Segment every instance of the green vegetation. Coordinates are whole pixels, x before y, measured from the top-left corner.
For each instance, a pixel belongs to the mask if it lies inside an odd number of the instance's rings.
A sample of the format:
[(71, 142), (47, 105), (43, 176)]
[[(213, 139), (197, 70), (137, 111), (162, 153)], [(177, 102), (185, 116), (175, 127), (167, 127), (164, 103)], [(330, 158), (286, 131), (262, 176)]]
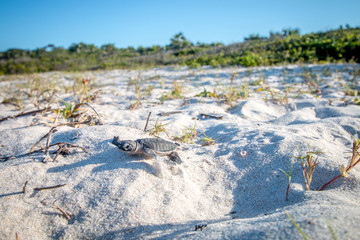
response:
[(291, 160), (290, 172), (288, 173), (287, 174), (284, 170), (280, 169), (279, 170), (283, 172), (287, 177), (288, 178), (288, 182), (286, 194), (286, 201), (288, 201), (288, 196), (290, 188), (291, 181), (292, 175), (293, 165), (293, 161)]
[(297, 229), (305, 240), (308, 240), (309, 239), (305, 233), (301, 228), (292, 217), (286, 210), (285, 213), (289, 219), (290, 219), (292, 223)]
[[(301, 35), (298, 30), (286, 29), (281, 32), (275, 33), (271, 32), (267, 38), (252, 34), (242, 42), (224, 46), (221, 42), (208, 44), (202, 43), (192, 43), (181, 33), (176, 34), (170, 41), (170, 45), (164, 46), (154, 45), (150, 47), (126, 48), (116, 48), (114, 44), (107, 44), (97, 47), (92, 44), (79, 43), (73, 44), (67, 49), (50, 44), (45, 47), (32, 50), (11, 49), (0, 53), (0, 75), (9, 74), (29, 73), (61, 70), (66, 71), (73, 71), (105, 69), (151, 67), (169, 65), (186, 65), (192, 67), (198, 67), (203, 65), (220, 66), (240, 65), (246, 67), (295, 63), (360, 62), (360, 27), (352, 28), (347, 25), (345, 29), (341, 25), (339, 29), (323, 32)], [(310, 81), (308, 86), (316, 90), (316, 86), (311, 85), (315, 82)]]
[(313, 173), (316, 167), (319, 163), (318, 160), (318, 156), (315, 160), (314, 157), (314, 155), (318, 155), (322, 153), (321, 151), (312, 151), (311, 152), (310, 147), (309, 145), (308, 148), (309, 150), (307, 151), (305, 156), (301, 156), (299, 148), (298, 151), (298, 156), (295, 156), (293, 157), (300, 160), (303, 171), (303, 174), (307, 190), (310, 190), (310, 186), (312, 181)]
[(214, 145), (215, 144), (215, 140), (211, 137), (208, 136), (203, 132), (204, 137), (200, 140), (204, 143), (201, 144), (204, 146)]
[(180, 99), (182, 98), (181, 93), (182, 95), (182, 87), (178, 85), (177, 81), (175, 79), (174, 83), (173, 81), (174, 89), (170, 92), (163, 94), (160, 99), (162, 101), (170, 100), (175, 99)]
[(193, 144), (194, 142), (194, 140), (197, 135), (196, 126), (196, 121), (191, 129), (190, 127), (183, 130), (183, 134), (182, 136), (178, 136), (174, 137), (174, 141), (178, 141), (184, 143)]

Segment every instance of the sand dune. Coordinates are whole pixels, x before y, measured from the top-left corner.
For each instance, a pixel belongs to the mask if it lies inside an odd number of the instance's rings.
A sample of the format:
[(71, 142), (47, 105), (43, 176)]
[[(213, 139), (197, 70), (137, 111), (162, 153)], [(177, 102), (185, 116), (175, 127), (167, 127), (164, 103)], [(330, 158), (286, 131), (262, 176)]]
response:
[[(93, 91), (101, 89), (102, 93), (90, 104), (101, 117), (103, 125), (75, 127), (61, 125), (52, 136), (51, 143), (67, 142), (85, 148), (87, 153), (76, 147), (66, 156), (59, 155), (56, 161), (43, 162), (44, 152), (4, 160), (0, 164), (0, 239), (14, 239), (16, 233), (22, 239), (169, 239), (177, 238), (192, 239), (303, 239), (284, 211), (288, 211), (310, 239), (332, 239), (331, 227), (338, 239), (360, 239), (358, 228), (360, 217), (360, 165), (351, 170), (346, 178), (340, 178), (321, 191), (316, 190), (339, 174), (341, 165), (347, 165), (351, 157), (353, 136), (360, 130), (360, 107), (353, 96), (345, 95), (347, 88), (359, 89), (359, 77), (353, 74), (358, 65), (305, 65), (255, 68), (232, 68), (220, 69), (204, 68), (196, 70), (184, 68), (178, 69), (167, 68), (133, 71), (117, 70), (101, 72), (80, 73), (81, 77), (90, 79), (95, 85)], [(112, 137), (118, 136), (122, 139), (133, 139), (152, 137), (143, 129), (151, 112), (147, 130), (151, 130), (156, 123), (162, 124), (166, 132), (159, 133), (159, 137), (173, 140), (194, 128), (198, 133), (191, 143), (181, 143), (179, 154), (184, 163), (174, 167), (164, 162), (124, 153), (111, 144)], [(6, 120), (0, 123), (0, 153), (2, 157), (28, 153), (33, 145), (51, 129), (46, 124), (32, 124), (39, 115), (29, 115)], [(55, 72), (41, 74), (34, 77), (56, 82), (59, 89), (55, 99), (74, 100), (74, 95), (64, 90), (79, 75)], [(319, 163), (313, 174), (311, 189), (307, 192), (300, 161), (292, 156), (298, 156), (298, 149), (303, 157), (307, 151), (319, 151), (318, 158)], [(0, 100), (5, 101), (9, 92), (15, 91), (35, 76), (17, 76), (10, 79), (3, 77), (0, 86), (5, 90)], [(6, 117), (21, 112), (9, 104), (0, 104), (0, 117)], [(288, 201), (284, 201), (288, 179), (279, 169), (289, 172), (292, 159), (294, 163)], [(128, 109), (137, 99), (134, 83), (138, 82), (141, 92), (140, 104), (134, 109)], [(168, 99), (174, 88), (175, 79), (182, 93), (180, 99)], [(230, 103), (224, 95), (236, 87), (239, 96)], [(23, 111), (35, 109), (31, 99), (23, 100)], [(215, 139), (215, 144), (204, 146), (204, 138)], [(34, 188), (63, 185), (64, 186), (38, 191)], [(159, 164), (162, 170), (161, 177), (154, 175)], [(59, 208), (70, 215), (68, 220)], [(217, 96), (206, 96), (205, 90)]]

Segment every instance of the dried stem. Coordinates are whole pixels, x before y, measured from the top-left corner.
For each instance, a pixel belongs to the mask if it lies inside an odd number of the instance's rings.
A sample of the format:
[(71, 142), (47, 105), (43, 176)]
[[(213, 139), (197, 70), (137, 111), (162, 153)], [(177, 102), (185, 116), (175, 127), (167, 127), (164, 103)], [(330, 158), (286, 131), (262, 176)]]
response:
[(27, 156), (31, 155), (33, 153), (41, 152), (45, 150), (43, 149), (38, 149), (40, 150), (36, 150), (32, 152), (30, 152), (23, 154), (10, 156), (0, 157), (0, 160), (2, 160), (2, 162), (5, 162), (11, 159), (14, 159)]
[(51, 110), (53, 110), (49, 108), (45, 108), (43, 109), (30, 111), (26, 112), (22, 112), (18, 114), (10, 116), (3, 118), (0, 119), (0, 122), (10, 119), (18, 118), (19, 117), (23, 116), (30, 115), (42, 112), (46, 112)]
[[(57, 151), (56, 150), (56, 155), (52, 161), (55, 161), (59, 154), (68, 154), (71, 152), (67, 149), (70, 148), (80, 148), (83, 152), (88, 152), (86, 149), (76, 144), (66, 143), (68, 142), (62, 142), (51, 144), (50, 143), (52, 134), (57, 131), (56, 127), (52, 127), (49, 132), (42, 137), (32, 146), (29, 153), (19, 155), (3, 157), (0, 157), (0, 160), (3, 160), (3, 162), (7, 161), (7, 160), (30, 155), (33, 153), (38, 152), (45, 152), (46, 156), (43, 161), (46, 161), (52, 158), (50, 157), (49, 153), (49, 149), (54, 146), (58, 146), (59, 147)], [(41, 144), (41, 141), (43, 141), (46, 137), (47, 139), (46, 145), (44, 148)], [(41, 145), (40, 146), (41, 149), (35, 150), (35, 149), (37, 145)], [(63, 125), (65, 124), (61, 124), (59, 125)]]
[[(344, 176), (343, 174), (340, 174), (319, 188), (318, 191), (321, 191), (322, 190), (331, 183), (341, 177), (345, 177)], [(346, 172), (350, 171), (350, 169), (357, 165), (360, 161), (360, 157), (358, 160), (359, 161), (357, 161), (351, 166), (346, 169)]]
[(175, 114), (181, 113), (181, 111), (173, 111), (169, 112), (162, 112), (157, 115), (161, 116), (169, 116)]
[(75, 148), (79, 148), (83, 150), (84, 152), (88, 152), (87, 149), (84, 148), (76, 144), (73, 144), (65, 142), (58, 142), (60, 143), (55, 143), (48, 146), (50, 147), (57, 146), (62, 147), (67, 146), (65, 147)]
[[(39, 145), (43, 139), (44, 140), (46, 138), (47, 138), (53, 133), (57, 131), (56, 127), (54, 127), (50, 129), (50, 131), (41, 138), (40, 139), (40, 140), (35, 143), (30, 150), (30, 153), (32, 153), (37, 145)], [(40, 147), (43, 149), (46, 149), (42, 147)]]
[(67, 184), (59, 184), (61, 185), (50, 186), (48, 187), (44, 187), (34, 188), (34, 191), (38, 191), (47, 190), (59, 188), (64, 186)]
[(151, 112), (149, 112), (146, 123), (144, 129), (145, 133), (148, 125), (148, 123), (150, 118)]
[(22, 191), (23, 194), (27, 193), (26, 192), (26, 187), (28, 182), (27, 180), (24, 184)]
[(21, 240), (21, 238), (20, 238), (18, 233), (16, 231), (15, 235), (15, 239), (17, 240)]
[[(299, 159), (301, 161), (301, 165), (303, 170), (303, 174), (306, 187), (307, 190), (310, 190), (311, 180), (312, 182), (312, 176), (316, 166), (319, 164), (318, 160), (318, 156), (314, 161), (314, 154), (319, 154), (322, 152), (318, 151), (310, 151), (306, 152), (306, 156), (302, 157), (298, 148), (299, 155), (296, 157), (295, 158)], [(304, 161), (305, 159), (306, 161), (306, 162)]]
[(69, 214), (64, 210), (58, 206), (57, 207), (57, 208), (68, 221), (72, 220), (71, 219), (71, 215)]
[(48, 157), (49, 154), (49, 146), (51, 141), (51, 137), (53, 133), (57, 131), (56, 127), (52, 127), (54, 128), (51, 128), (48, 134), (46, 145), (46, 152), (45, 152)]
[(103, 121), (102, 123), (100, 116), (94, 108), (89, 104), (85, 102), (86, 103), (81, 103), (84, 104), (91, 108), (95, 113), (98, 117), (98, 118), (100, 125), (103, 125)]
[[(43, 152), (46, 150), (43, 146), (41, 149), (35, 150), (34, 151), (23, 154), (17, 155), (12, 156), (0, 157), (0, 160), (2, 160), (2, 162), (5, 162), (11, 159), (14, 159), (31, 155), (34, 153)], [(59, 149), (66, 147), (75, 148), (79, 148), (85, 152), (88, 152), (87, 149), (84, 148), (75, 144), (68, 143), (64, 142), (59, 142), (61, 143), (57, 143), (49, 145), (49, 149), (50, 148), (54, 146), (59, 146)], [(57, 153), (58, 149), (57, 151), (51, 153), (51, 154), (56, 153)], [(59, 155), (61, 152), (60, 150), (60, 152)], [(63, 148), (62, 150), (64, 150)], [(55, 161), (54, 159), (53, 161)]]
[(359, 151), (360, 145), (360, 141), (358, 136), (357, 134), (354, 136), (352, 136), (354, 140), (353, 139), (352, 156), (346, 168), (344, 165), (341, 166), (340, 171), (341, 174), (337, 176), (319, 188), (319, 191), (323, 190), (324, 188), (334, 181), (341, 177), (347, 177), (347, 173), (353, 168), (360, 162), (360, 155)]

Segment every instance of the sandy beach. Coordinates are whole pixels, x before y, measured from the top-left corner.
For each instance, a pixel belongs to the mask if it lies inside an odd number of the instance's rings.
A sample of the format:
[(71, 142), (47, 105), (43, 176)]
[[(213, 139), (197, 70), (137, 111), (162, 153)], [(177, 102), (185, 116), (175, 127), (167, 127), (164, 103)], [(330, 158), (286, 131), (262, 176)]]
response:
[[(347, 166), (352, 156), (353, 141), (360, 129), (360, 108), (357, 96), (360, 65), (347, 64), (343, 65), (296, 65), (249, 68), (216, 68), (204, 67), (197, 69), (168, 67), (143, 70), (118, 70), (72, 73), (56, 72), (28, 75), (0, 76), (0, 118), (12, 117), (0, 121), (0, 239), (71, 239), (304, 239), (286, 213), (290, 215), (310, 239), (360, 239), (360, 164), (319, 192), (321, 186), (340, 174), (341, 165)], [(179, 155), (183, 162), (179, 165), (169, 165), (166, 160), (147, 159), (142, 155), (128, 155), (110, 143), (115, 135), (124, 140), (158, 137), (180, 143)], [(303, 157), (310, 154), (317, 162), (308, 191), (299, 155)], [(65, 104), (84, 102), (88, 103), (79, 105), (76, 113), (66, 119)], [(287, 202), (286, 197), (288, 178), (281, 170), (290, 173), (291, 161), (293, 165)], [(15, 115), (45, 108), (53, 110), (19, 116)], [(46, 134), (50, 135), (37, 144)]]

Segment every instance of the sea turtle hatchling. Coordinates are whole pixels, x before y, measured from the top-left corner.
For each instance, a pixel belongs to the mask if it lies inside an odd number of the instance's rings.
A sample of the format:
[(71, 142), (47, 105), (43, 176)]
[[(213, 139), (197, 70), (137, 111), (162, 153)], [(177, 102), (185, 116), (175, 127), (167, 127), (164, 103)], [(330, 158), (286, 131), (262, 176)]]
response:
[(120, 140), (118, 136), (115, 136), (112, 141), (112, 144), (116, 145), (120, 150), (129, 154), (142, 154), (148, 156), (146, 157), (154, 158), (158, 160), (160, 158), (157, 156), (169, 156), (170, 161), (167, 163), (174, 164), (181, 164), (182, 161), (176, 151), (179, 146), (179, 144), (157, 138), (150, 138), (138, 139), (134, 141), (132, 140)]

